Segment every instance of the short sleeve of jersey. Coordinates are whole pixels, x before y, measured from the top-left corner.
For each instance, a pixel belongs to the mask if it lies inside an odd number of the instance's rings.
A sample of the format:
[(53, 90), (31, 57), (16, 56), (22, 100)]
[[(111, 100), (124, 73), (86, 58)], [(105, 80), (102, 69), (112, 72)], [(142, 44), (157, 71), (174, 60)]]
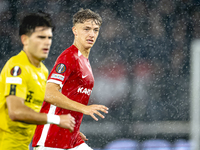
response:
[(67, 54), (59, 56), (52, 70), (51, 71), (47, 82), (52, 82), (60, 85), (61, 89), (63, 85), (73, 71), (73, 68), (75, 68), (76, 64), (75, 58), (69, 53), (67, 53)]
[(26, 99), (27, 91), (27, 79), (29, 76), (24, 66), (20, 64), (13, 63), (12, 61), (8, 61), (8, 62), (3, 69), (2, 74), (3, 81), (5, 86), (4, 95), (5, 96), (12, 95), (16, 95), (14, 96), (20, 97), (24, 99)]

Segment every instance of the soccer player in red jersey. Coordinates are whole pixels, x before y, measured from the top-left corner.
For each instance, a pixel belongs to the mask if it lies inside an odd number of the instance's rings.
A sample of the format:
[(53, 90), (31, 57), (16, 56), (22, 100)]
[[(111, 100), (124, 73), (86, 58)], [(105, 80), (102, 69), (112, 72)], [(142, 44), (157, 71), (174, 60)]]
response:
[(96, 13), (88, 9), (82, 9), (73, 16), (73, 26), (72, 30), (74, 35), (74, 41), (73, 45), (68, 48), (64, 51), (61, 54), (57, 59), (53, 68), (48, 78), (46, 89), (45, 100), (41, 109), (41, 113), (46, 113), (54, 115), (69, 114), (74, 117), (76, 122), (73, 133), (66, 129), (62, 128), (56, 125), (39, 125), (37, 126), (33, 140), (33, 146), (35, 150), (50, 150), (48, 149), (57, 150), (63, 149), (76, 150), (92, 150), (84, 141), (88, 139), (81, 133), (79, 129), (82, 121), (83, 114), (89, 115), (97, 121), (97, 119), (94, 114), (99, 115), (101, 118), (105, 118), (100, 112), (108, 113), (108, 108), (103, 105), (87, 105), (93, 88), (94, 83), (94, 79), (91, 67), (88, 59), (90, 51), (96, 40), (97, 39), (102, 21), (101, 17)]

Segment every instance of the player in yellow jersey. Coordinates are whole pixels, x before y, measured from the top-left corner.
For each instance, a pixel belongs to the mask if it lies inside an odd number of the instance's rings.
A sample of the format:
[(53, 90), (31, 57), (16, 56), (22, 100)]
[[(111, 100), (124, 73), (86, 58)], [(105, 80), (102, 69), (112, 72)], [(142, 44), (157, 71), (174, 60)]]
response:
[(17, 55), (10, 58), (5, 65), (1, 72), (0, 77), (0, 150), (28, 150), (29, 143), (30, 143), (37, 123), (38, 125), (49, 124), (56, 124), (61, 127), (70, 129), (72, 132), (75, 124), (74, 118), (70, 115), (48, 115), (45, 113), (39, 113), (41, 107), (44, 99), (45, 93), (46, 83), (48, 74), (48, 70), (41, 61), (47, 58), (50, 48), (52, 42), (52, 38), (54, 26), (53, 25), (50, 17), (47, 13), (37, 12), (39, 13), (30, 14), (24, 17), (20, 25), (19, 32), (23, 46), (23, 50)]

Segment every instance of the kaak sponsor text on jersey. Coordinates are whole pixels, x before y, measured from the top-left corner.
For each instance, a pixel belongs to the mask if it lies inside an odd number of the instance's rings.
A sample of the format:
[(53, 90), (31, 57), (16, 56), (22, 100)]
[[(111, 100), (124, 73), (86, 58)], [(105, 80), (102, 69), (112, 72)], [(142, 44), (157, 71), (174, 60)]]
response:
[(91, 95), (92, 90), (90, 89), (85, 88), (83, 87), (79, 87), (77, 91), (77, 92), (82, 93), (89, 95)]

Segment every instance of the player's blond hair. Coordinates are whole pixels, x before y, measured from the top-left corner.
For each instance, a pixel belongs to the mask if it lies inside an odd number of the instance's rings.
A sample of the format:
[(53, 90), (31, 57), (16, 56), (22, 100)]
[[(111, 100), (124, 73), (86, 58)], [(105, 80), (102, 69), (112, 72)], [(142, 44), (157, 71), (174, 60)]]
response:
[(98, 13), (94, 12), (93, 11), (89, 9), (85, 9), (81, 8), (77, 13), (73, 15), (73, 26), (75, 26), (75, 24), (79, 23), (83, 23), (86, 21), (84, 20), (90, 19), (94, 20), (97, 25), (101, 26), (102, 22), (102, 19)]

